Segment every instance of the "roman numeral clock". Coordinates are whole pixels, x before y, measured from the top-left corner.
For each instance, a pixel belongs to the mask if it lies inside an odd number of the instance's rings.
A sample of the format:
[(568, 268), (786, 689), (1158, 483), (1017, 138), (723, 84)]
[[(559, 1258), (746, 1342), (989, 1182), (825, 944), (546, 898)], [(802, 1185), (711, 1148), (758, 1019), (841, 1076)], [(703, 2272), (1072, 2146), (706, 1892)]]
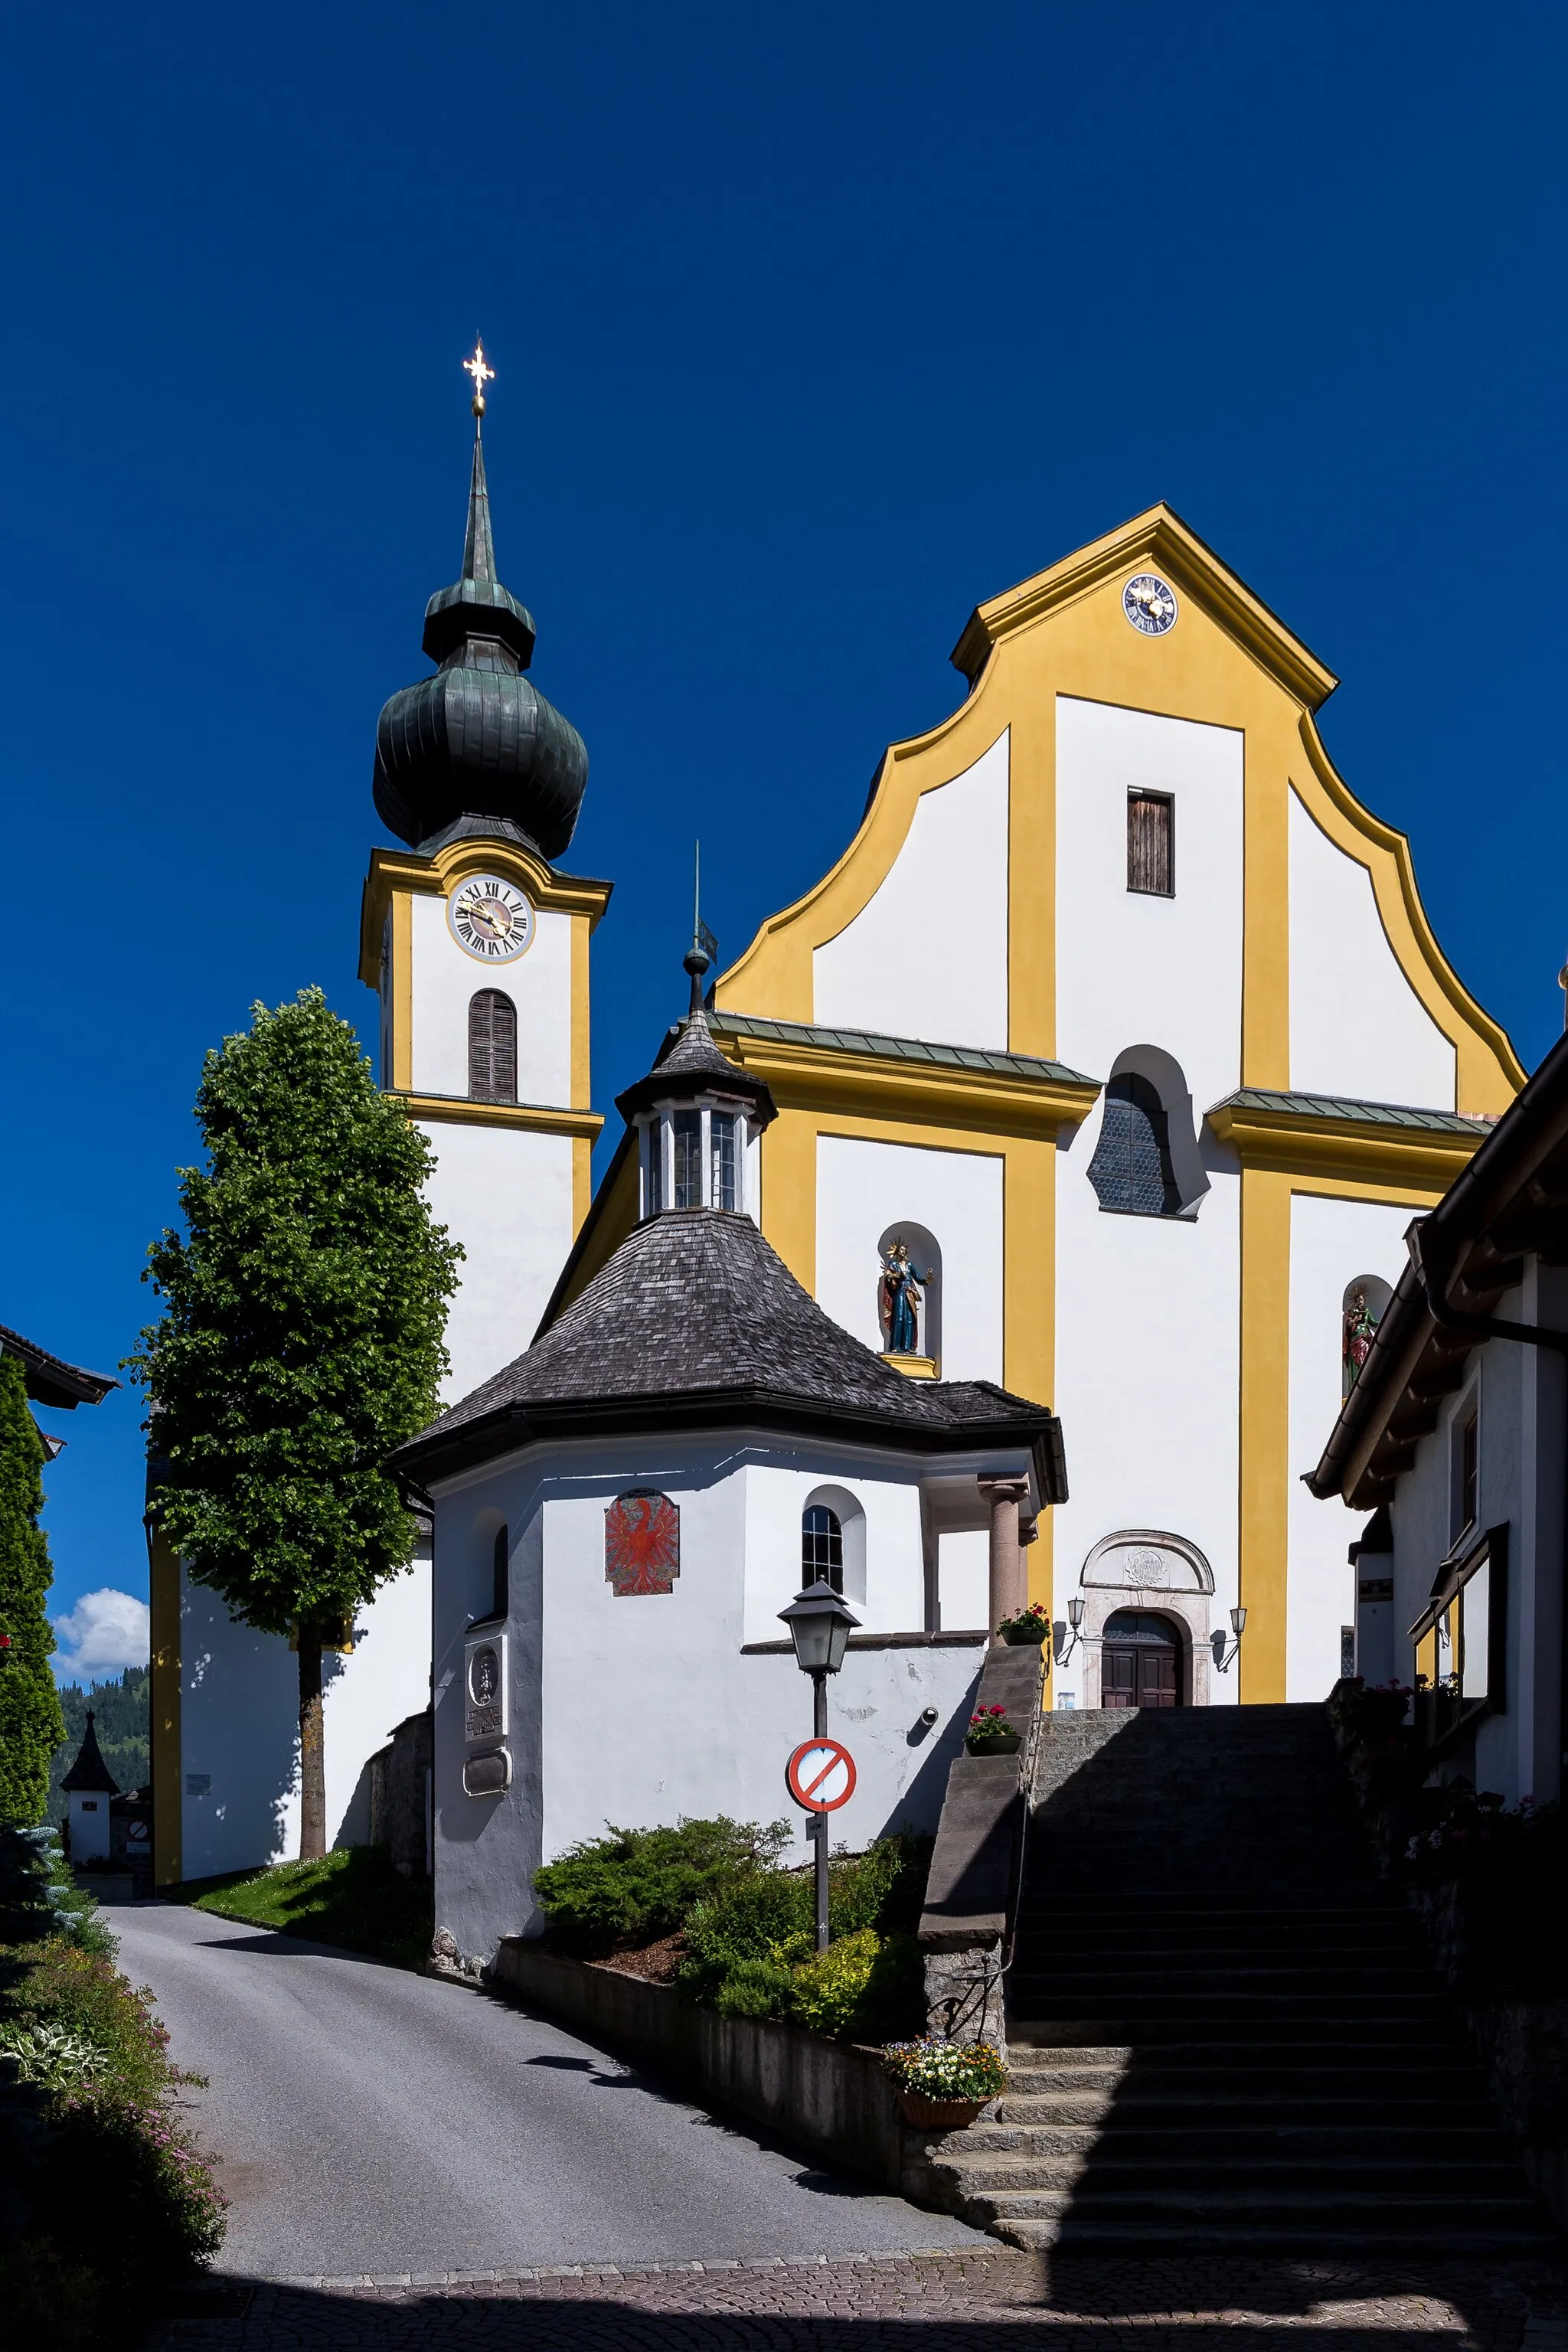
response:
[(531, 944), (536, 931), (536, 912), (526, 893), (518, 886), (494, 874), (485, 873), (467, 877), (447, 898), (447, 921), (453, 936), (468, 953), (481, 961), (511, 962), (523, 955)]

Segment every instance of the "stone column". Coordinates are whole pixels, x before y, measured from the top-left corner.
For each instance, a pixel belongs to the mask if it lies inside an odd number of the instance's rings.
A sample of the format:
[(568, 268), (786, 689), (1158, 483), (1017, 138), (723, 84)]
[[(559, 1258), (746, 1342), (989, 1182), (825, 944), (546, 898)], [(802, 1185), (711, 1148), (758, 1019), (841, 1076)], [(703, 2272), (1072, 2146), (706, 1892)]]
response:
[(993, 1634), (1002, 1619), (1017, 1614), (1026, 1605), (1026, 1573), (1019, 1528), (1019, 1507), (1027, 1497), (1029, 1489), (1027, 1477), (979, 1475), (976, 1483), (990, 1507), (989, 1555), (989, 1630)]

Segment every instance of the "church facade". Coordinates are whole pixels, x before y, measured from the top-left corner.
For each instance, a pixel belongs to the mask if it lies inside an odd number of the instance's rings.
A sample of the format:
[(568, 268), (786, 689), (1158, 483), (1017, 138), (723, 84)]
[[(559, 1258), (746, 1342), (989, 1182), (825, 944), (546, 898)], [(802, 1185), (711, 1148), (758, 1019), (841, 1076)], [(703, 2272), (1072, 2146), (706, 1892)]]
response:
[[(776, 1264), (825, 1318), (912, 1391), (981, 1387), (1062, 1416), (1072, 1476), (1026, 1544), (1028, 1588), (1058, 1628), (1048, 1703), (1058, 1707), (1318, 1698), (1335, 1680), (1354, 1612), (1345, 1519), (1301, 1486), (1404, 1261), (1404, 1228), (1439, 1198), (1523, 1082), (1512, 1047), (1446, 962), (1421, 908), (1406, 841), (1363, 808), (1331, 766), (1315, 725), (1332, 675), (1170, 510), (1161, 506), (974, 611), (953, 654), (968, 692), (950, 719), (886, 751), (856, 836), (816, 889), (773, 918), (706, 992), (710, 1044), (776, 1113), (746, 1134), (737, 1194)], [(529, 679), (534, 625), (497, 578), (482, 452), (476, 441), (461, 579), (427, 607), (424, 641), (434, 672), (390, 698), (377, 728), (375, 806), (401, 845), (373, 851), (363, 898), (360, 974), (375, 997), (383, 1077), (434, 1143), (433, 1207), (468, 1253), (449, 1328), (454, 1409), (563, 1328), (622, 1252), (715, 1146), (710, 1124), (650, 1154), (647, 1123), (633, 1118), (593, 1194), (589, 949), (612, 887), (563, 866), (588, 776), (583, 740)], [(159, 1878), (233, 1868), (289, 1850), (293, 1667), (281, 1644), (238, 1628), (153, 1542)], [(358, 1836), (369, 1757), (426, 1693), (477, 1569), (466, 1537), (446, 1603), (427, 1550), (363, 1612), (325, 1699), (333, 1834)], [(945, 1735), (964, 1695), (940, 1659), (988, 1622), (994, 1539), (970, 1464), (950, 1482), (892, 1474), (897, 1633), (928, 1643)], [(846, 1488), (848, 1527), (873, 1517), (847, 1471), (798, 1461), (789, 1473)], [(616, 1819), (669, 1811), (628, 1786)], [(757, 1639), (748, 1585), (722, 1601)], [(510, 1528), (521, 1506), (499, 1493), (481, 1508)], [(626, 1484), (619, 1455), (595, 1474)]]

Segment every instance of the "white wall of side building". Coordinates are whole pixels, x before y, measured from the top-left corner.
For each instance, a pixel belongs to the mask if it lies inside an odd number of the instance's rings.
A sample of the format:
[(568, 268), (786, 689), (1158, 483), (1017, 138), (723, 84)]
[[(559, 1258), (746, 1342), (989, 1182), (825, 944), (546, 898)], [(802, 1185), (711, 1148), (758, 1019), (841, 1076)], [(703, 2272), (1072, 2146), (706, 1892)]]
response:
[(1411, 988), (1383, 928), (1369, 870), (1329, 841), (1293, 790), (1289, 793), (1289, 1063), (1291, 1089), (1451, 1110), (1456, 1108), (1456, 1052)]
[(563, 1107), (571, 1103), (571, 916), (545, 911), (537, 913), (535, 935), (527, 951), (514, 961), (486, 966), (468, 954), (450, 934), (446, 896), (420, 893), (412, 898), (412, 1003), (411, 1080), (413, 1092), (466, 1097), (468, 1094), (468, 1008), (476, 992), (496, 989), (510, 997), (517, 1011), (518, 1100), (526, 1104)]
[(447, 1402), (458, 1401), (523, 1352), (531, 1342), (574, 1240), (573, 1146), (570, 1138), (510, 1128), (444, 1120), (421, 1123), (437, 1157), (426, 1192), (433, 1215), (465, 1248), (458, 1291), (450, 1307), (446, 1335), (452, 1367), (443, 1392)]
[[(912, 1634), (908, 1645), (851, 1652), (829, 1689), (829, 1728), (851, 1748), (859, 1775), (853, 1798), (834, 1818), (833, 1840), (858, 1849), (900, 1823), (932, 1828), (984, 1654), (980, 1641), (958, 1647), (924, 1644), (924, 1572), (915, 1470), (855, 1448), (802, 1447), (740, 1435), (700, 1440), (651, 1438), (517, 1456), (437, 1486), (436, 1916), (467, 1954), (489, 1955), (501, 1934), (538, 1931), (543, 1922), (530, 1895), (531, 1871), (612, 1822), (640, 1826), (714, 1814), (792, 1823), (795, 1859), (805, 1858), (804, 1818), (784, 1793), (784, 1762), (811, 1729), (811, 1689), (788, 1651), (746, 1654), (747, 1642), (787, 1639), (776, 1613), (800, 1588), (799, 1513), (815, 1486), (836, 1483), (862, 1503), (868, 1522), (866, 1630)], [(508, 1528), (510, 1579), (508, 1660), (512, 1785), (500, 1797), (470, 1798), (462, 1790), (464, 1634), (489, 1605), (495, 1530)], [(680, 1507), (680, 1570), (668, 1594), (617, 1596), (605, 1575), (605, 1510), (629, 1487), (656, 1488)]]
[(921, 795), (904, 841), (877, 893), (837, 937), (813, 952), (814, 1018), (817, 1024), (1003, 1051), (1008, 1045), (1008, 874), (1009, 739), (1005, 732), (967, 772)]
[(1341, 1409), (1342, 1387), (1342, 1301), (1345, 1289), (1359, 1276), (1371, 1275), (1394, 1286), (1407, 1259), (1403, 1235), (1418, 1207), (1295, 1193), (1290, 1203), (1289, 1359), (1288, 1484), (1287, 1700), (1311, 1701), (1325, 1697), (1341, 1672), (1341, 1628), (1355, 1624), (1355, 1573), (1348, 1560), (1348, 1547), (1361, 1533), (1365, 1516), (1313, 1497), (1300, 1480), (1316, 1464)]
[[(189, 1880), (297, 1857), (300, 1832), (297, 1656), (286, 1640), (234, 1622), (218, 1594), (192, 1579), (181, 1566), (181, 1869)], [(353, 1653), (323, 1658), (323, 1731), (328, 1846), (364, 1844), (370, 1834), (367, 1762), (400, 1721), (426, 1706), (429, 1695), (431, 1578), (427, 1553), (384, 1587), (357, 1615)]]
[(941, 1249), (942, 1378), (1002, 1381), (1004, 1359), (1004, 1160), (995, 1155), (820, 1135), (817, 1140), (816, 1298), (826, 1313), (866, 1345), (879, 1352), (886, 1345), (879, 1317), (879, 1242), (887, 1228), (902, 1221), (926, 1228)]

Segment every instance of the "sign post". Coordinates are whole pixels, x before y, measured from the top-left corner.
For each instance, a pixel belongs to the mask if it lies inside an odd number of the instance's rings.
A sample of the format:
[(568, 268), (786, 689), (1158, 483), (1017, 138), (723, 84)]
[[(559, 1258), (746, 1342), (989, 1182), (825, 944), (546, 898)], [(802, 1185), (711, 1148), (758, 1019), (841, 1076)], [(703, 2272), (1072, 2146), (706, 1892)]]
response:
[[(811, 1815), (807, 1832), (816, 1842), (815, 1892), (816, 1943), (818, 1952), (826, 1949), (828, 1939), (828, 1815), (847, 1802), (854, 1791), (857, 1778), (855, 1763), (847, 1749), (820, 1728), (811, 1739), (795, 1749), (787, 1761), (785, 1775), (786, 1788), (793, 1800)], [(816, 1715), (820, 1726), (826, 1716), (826, 1691), (821, 1677), (816, 1684)]]

